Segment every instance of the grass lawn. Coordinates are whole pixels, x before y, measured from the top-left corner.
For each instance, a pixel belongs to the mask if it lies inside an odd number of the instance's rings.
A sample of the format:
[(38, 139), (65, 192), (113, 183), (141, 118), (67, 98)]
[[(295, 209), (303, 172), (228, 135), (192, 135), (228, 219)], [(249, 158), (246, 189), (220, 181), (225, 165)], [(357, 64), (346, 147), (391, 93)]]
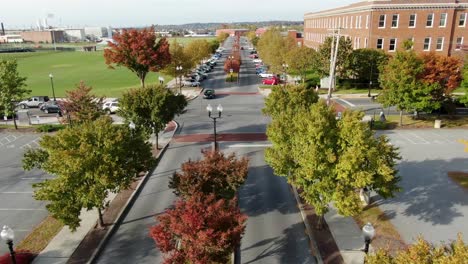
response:
[(436, 116), (421, 116), (420, 119), (414, 120), (411, 116), (405, 115), (403, 117), (403, 125), (401, 126), (399, 125), (400, 119), (400, 115), (387, 115), (386, 117), (387, 121), (384, 123), (377, 121), (375, 123), (375, 129), (384, 129), (407, 128), (434, 128), (434, 120), (438, 119), (442, 120), (442, 127), (447, 128), (452, 128), (457, 127), (464, 128), (468, 128), (468, 116), (453, 116), (455, 117), (443, 116), (438, 117)]
[(362, 213), (353, 217), (360, 228), (369, 222), (373, 225), (376, 231), (376, 235), (371, 245), (375, 248), (384, 248), (389, 247), (390, 252), (394, 253), (399, 250), (404, 249), (406, 246), (404, 242), (396, 229), (392, 224), (389, 217), (385, 213), (381, 211), (377, 205), (372, 204), (364, 209)]
[(458, 172), (454, 171), (452, 172), (448, 172), (448, 177), (452, 179), (454, 181), (461, 186), (466, 189), (468, 189), (468, 173), (466, 172)]
[[(57, 97), (61, 97), (65, 95), (65, 91), (74, 89), (76, 85), (82, 80), (88, 85), (93, 87), (94, 94), (110, 97), (119, 97), (123, 91), (133, 87), (139, 87), (140, 83), (136, 75), (126, 68), (120, 67), (113, 70), (108, 68), (105, 63), (102, 50), (95, 52), (46, 52), (16, 53), (0, 54), (0, 59), (5, 59), (13, 58), (17, 59), (21, 76), (27, 77), (27, 81), (28, 89), (32, 90), (31, 95), (47, 95), (51, 98), (52, 94), (49, 73), (53, 74), (55, 93)], [(149, 73), (146, 79), (147, 84), (158, 82), (158, 73)], [(165, 76), (165, 82), (171, 81), (172, 77)]]
[(36, 226), (34, 230), (16, 246), (16, 250), (21, 250), (28, 251), (35, 254), (39, 254), (41, 252), (63, 227), (63, 224), (49, 215), (46, 219), (37, 226)]
[(167, 38), (170, 44), (175, 40), (180, 44), (184, 45), (194, 40), (207, 40), (208, 42), (217, 38), (215, 37), (169, 37), (171, 38)]

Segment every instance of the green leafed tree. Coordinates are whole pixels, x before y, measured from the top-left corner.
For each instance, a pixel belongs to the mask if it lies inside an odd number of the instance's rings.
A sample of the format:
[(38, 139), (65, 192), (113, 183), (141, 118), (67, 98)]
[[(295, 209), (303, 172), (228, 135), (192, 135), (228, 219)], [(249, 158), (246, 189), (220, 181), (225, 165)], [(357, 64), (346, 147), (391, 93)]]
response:
[(288, 65), (288, 71), (293, 74), (297, 75), (301, 77), (303, 83), (305, 82), (306, 76), (309, 71), (317, 71), (316, 67), (318, 62), (317, 59), (317, 52), (313, 49), (306, 47), (302, 46), (300, 47), (295, 47), (290, 50), (286, 53), (285, 61)]
[(210, 56), (211, 52), (211, 47), (210, 43), (206, 40), (195, 40), (188, 43), (185, 47), (185, 53), (189, 55), (194, 65), (201, 63), (202, 61)]
[(154, 133), (156, 137), (156, 146), (158, 149), (158, 133), (165, 128), (166, 124), (173, 120), (176, 115), (181, 114), (187, 104), (185, 97), (182, 94), (176, 95), (164, 86), (165, 85), (150, 85), (141, 89), (131, 89), (123, 94), (122, 98), (119, 101), (120, 108), (118, 114), (123, 117), (129, 122), (133, 122), (137, 127), (142, 129), (149, 133)]
[(90, 210), (96, 208), (99, 214), (99, 224), (103, 227), (102, 211), (106, 206), (105, 200), (110, 192), (118, 192), (129, 187), (139, 172), (148, 170), (152, 163), (151, 147), (140, 133), (133, 132), (126, 126), (114, 126), (110, 117), (105, 116), (93, 122), (87, 122), (61, 130), (55, 135), (45, 135), (39, 143), (40, 147), (36, 149), (30, 149), (25, 152), (23, 160), (23, 168), (29, 170), (36, 168), (40, 169), (55, 177), (33, 185), (35, 199), (49, 202), (46, 207), (52, 216), (69, 226), (71, 230), (75, 230), (80, 224), (80, 213), (82, 209)]
[(222, 43), (229, 37), (229, 33), (223, 32), (221, 32), (217, 37), (216, 39), (220, 42), (218, 43)]
[[(193, 68), (194, 64), (189, 54), (187, 54), (184, 48), (181, 44), (177, 42), (177, 38), (174, 38), (173, 42), (170, 45), (169, 49), (171, 57), (171, 62), (161, 71), (170, 76), (175, 77), (179, 77), (190, 71)], [(183, 68), (180, 70), (176, 70), (180, 66)], [(178, 81), (176, 78), (176, 83), (180, 81), (180, 77)]]
[[(336, 75), (343, 78), (347, 77), (349, 68), (348, 66), (350, 57), (353, 50), (351, 40), (352, 39), (341, 36), (339, 44), (337, 57), (336, 62)], [(330, 71), (330, 60), (332, 41), (332, 37), (327, 37), (322, 45), (321, 44), (318, 50), (319, 58), (319, 62), (318, 71), (321, 76), (328, 76)], [(335, 43), (336, 45), (336, 38)]]
[(463, 80), (461, 84), (461, 87), (463, 87), (465, 92), (465, 95), (461, 97), (460, 102), (461, 102), (467, 106), (468, 106), (468, 59), (467, 59), (463, 69)]
[(67, 100), (63, 101), (63, 108), (70, 116), (71, 121), (79, 123), (97, 120), (101, 116), (105, 113), (102, 108), (102, 104), (104, 99), (103, 97), (97, 97), (91, 93), (92, 88), (88, 86), (82, 81), (81, 81), (74, 90), (66, 91), (66, 96)]
[(257, 44), (257, 50), (260, 57), (262, 58), (263, 62), (270, 66), (270, 70), (275, 73), (280, 73), (284, 70), (282, 66), (286, 60), (286, 56), (287, 52), (293, 48), (294, 44), (291, 38), (286, 38), (282, 36), (280, 31), (276, 28), (271, 28), (264, 33), (260, 38)]
[(389, 57), (383, 50), (375, 49), (357, 49), (353, 50), (349, 58), (348, 66), (349, 72), (350, 77), (357, 80), (361, 83), (365, 83), (370, 84), (370, 81), (372, 81), (372, 86), (379, 87), (379, 80), (381, 65), (385, 65), (388, 61)]
[(295, 128), (292, 126), (295, 115), (303, 109), (309, 108), (318, 101), (318, 96), (312, 89), (308, 89), (302, 84), (297, 86), (289, 86), (285, 88), (273, 89), (270, 95), (266, 98), (263, 113), (271, 117), (272, 121), (267, 128), (267, 135), (269, 140), (273, 143), (272, 147), (266, 149), (265, 154), (265, 158), (268, 164), (273, 168), (276, 175), (287, 176), (293, 173), (296, 167), (294, 158), (292, 156), (292, 151), (291, 146), (293, 138), (295, 134)]
[[(31, 92), (31, 90), (26, 89), (26, 78), (19, 75), (17, 68), (17, 62), (14, 60), (0, 60), (0, 110), (4, 116), (15, 116), (15, 109), (16, 107), (15, 102), (21, 101), (25, 96)], [(13, 118), (15, 129), (17, 128), (16, 118)]]
[(248, 171), (248, 162), (247, 158), (237, 159), (235, 154), (225, 156), (222, 152), (214, 151), (203, 151), (203, 160), (194, 161), (190, 160), (182, 164), (182, 171), (174, 173), (170, 181), (169, 186), (178, 196), (182, 196), (186, 199), (199, 192), (205, 195), (214, 194), (217, 199), (225, 199), (229, 200), (235, 197), (238, 189), (246, 180)]

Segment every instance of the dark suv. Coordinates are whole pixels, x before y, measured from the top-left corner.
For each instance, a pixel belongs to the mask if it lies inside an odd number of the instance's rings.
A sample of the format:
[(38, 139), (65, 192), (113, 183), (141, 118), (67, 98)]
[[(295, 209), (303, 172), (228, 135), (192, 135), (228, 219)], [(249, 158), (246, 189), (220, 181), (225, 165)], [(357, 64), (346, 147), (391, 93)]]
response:
[(203, 98), (204, 97), (206, 99), (214, 99), (215, 97), (215, 91), (212, 89), (206, 89), (204, 92)]

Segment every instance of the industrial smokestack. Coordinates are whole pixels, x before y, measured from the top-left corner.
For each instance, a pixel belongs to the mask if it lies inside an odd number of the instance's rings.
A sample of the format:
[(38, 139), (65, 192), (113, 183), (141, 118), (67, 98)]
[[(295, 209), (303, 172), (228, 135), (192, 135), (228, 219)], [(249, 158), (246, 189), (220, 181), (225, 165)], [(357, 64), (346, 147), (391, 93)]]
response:
[(1, 25), (1, 35), (5, 35), (5, 32), (3, 23), (0, 23)]

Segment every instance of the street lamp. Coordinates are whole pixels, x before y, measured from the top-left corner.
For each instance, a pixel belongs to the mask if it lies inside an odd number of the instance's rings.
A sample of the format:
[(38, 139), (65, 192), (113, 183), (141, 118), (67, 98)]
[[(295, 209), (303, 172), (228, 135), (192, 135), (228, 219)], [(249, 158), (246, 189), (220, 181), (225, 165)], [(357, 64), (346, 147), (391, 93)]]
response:
[(365, 244), (364, 252), (367, 254), (368, 254), (370, 244), (375, 235), (375, 230), (372, 224), (368, 222), (367, 224), (363, 226), (362, 230), (364, 238)]
[(7, 246), (8, 245), (12, 262), (14, 264), (16, 264), (16, 260), (15, 253), (13, 247), (14, 231), (9, 227), (5, 225), (2, 230), (0, 235), (2, 240), (6, 241)]
[(136, 127), (135, 123), (133, 123), (132, 120), (129, 124), (129, 128), (133, 131)]
[(218, 149), (217, 142), (216, 123), (216, 120), (221, 117), (223, 109), (223, 108), (220, 103), (217, 107), (218, 115), (219, 116), (212, 116), (213, 107), (209, 104), (208, 104), (206, 108), (207, 112), (208, 112), (208, 116), (212, 119), (213, 119), (214, 125), (214, 151), (216, 151)]
[[(183, 74), (179, 74), (179, 79), (180, 77), (179, 84), (179, 93), (182, 94), (181, 92), (182, 84), (182, 75)], [(181, 72), (183, 69), (184, 68), (180, 65), (176, 67), (176, 71), (180, 72), (181, 73)]]
[(52, 93), (53, 93), (54, 103), (56, 100), (55, 93), (54, 89), (53, 76), (50, 72), (49, 77), (51, 81)]
[(232, 75), (233, 71), (232, 66), (232, 61), (234, 58), (234, 56), (230, 55), (232, 56), (228, 56), (228, 58), (230, 61), (230, 80), (232, 83), (232, 77), (233, 79)]
[(287, 65), (289, 64), (284, 63), (282, 64), (284, 75), (284, 87), (286, 86), (287, 82), (287, 70), (289, 66)]

